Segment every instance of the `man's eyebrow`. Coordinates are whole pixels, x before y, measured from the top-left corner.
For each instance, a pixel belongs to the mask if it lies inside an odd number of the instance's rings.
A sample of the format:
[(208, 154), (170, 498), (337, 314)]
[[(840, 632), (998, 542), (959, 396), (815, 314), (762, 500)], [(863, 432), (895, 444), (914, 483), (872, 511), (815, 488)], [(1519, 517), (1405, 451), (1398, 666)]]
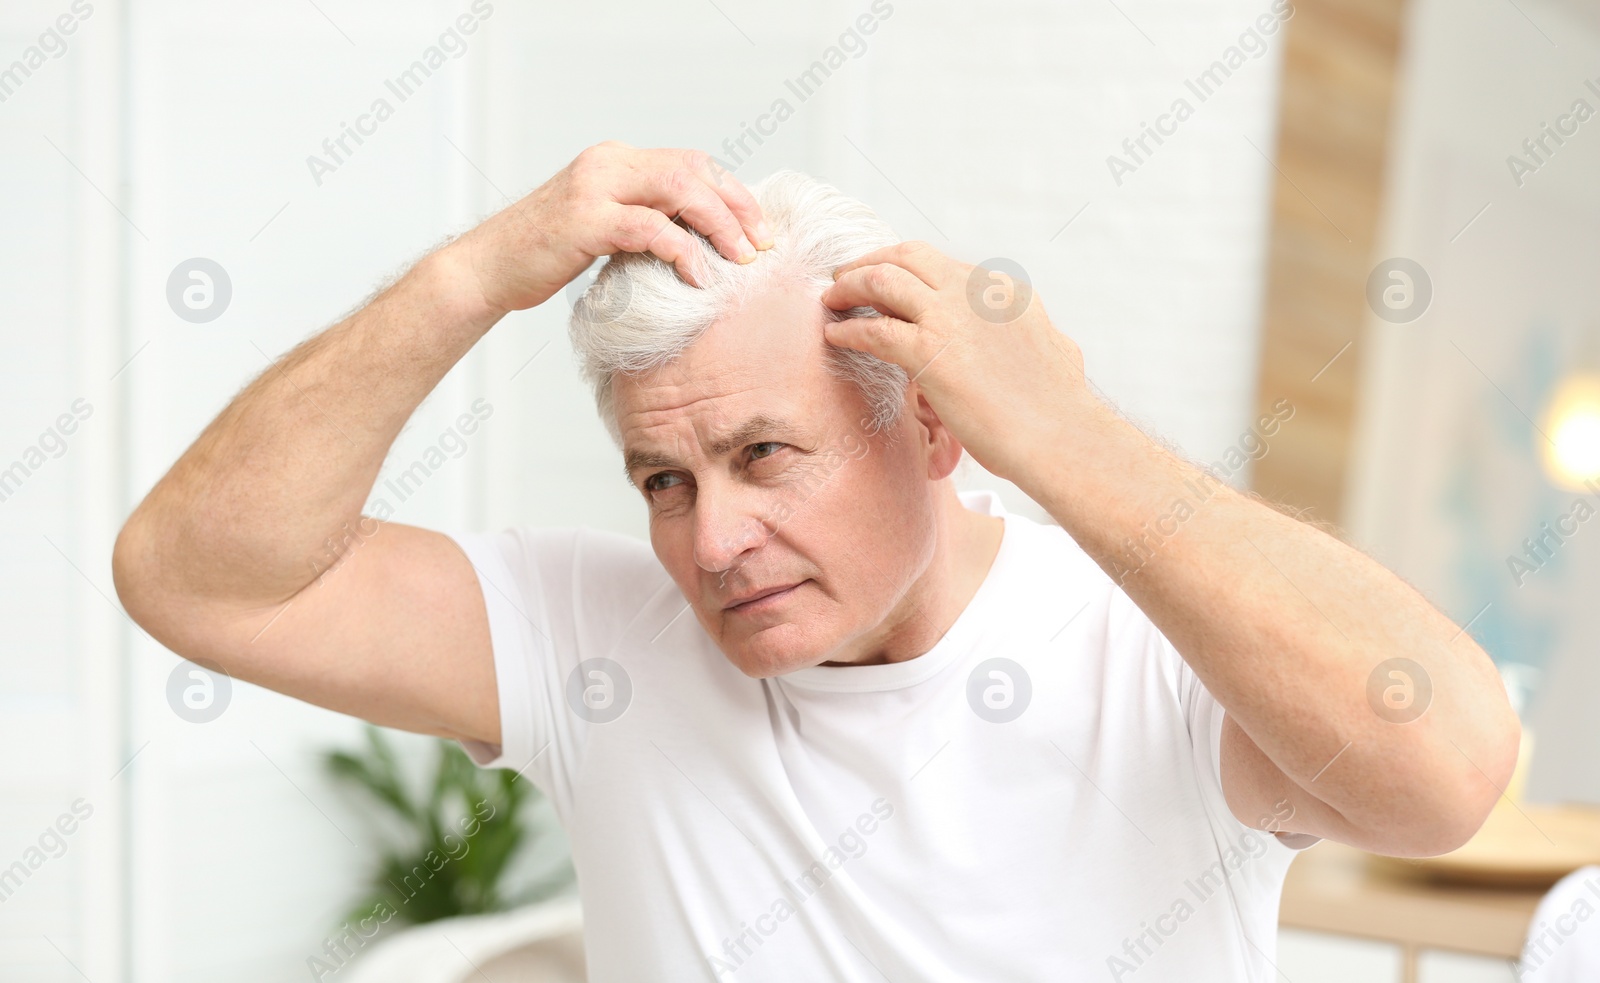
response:
[[(786, 421), (765, 415), (757, 415), (741, 423), (724, 434), (713, 439), (710, 450), (713, 456), (722, 456), (760, 437), (772, 438), (783, 437), (792, 437), (798, 434), (799, 430)], [(677, 466), (679, 462), (669, 455), (654, 451), (636, 449), (625, 452), (624, 471), (631, 485), (635, 471), (648, 468), (669, 468)]]

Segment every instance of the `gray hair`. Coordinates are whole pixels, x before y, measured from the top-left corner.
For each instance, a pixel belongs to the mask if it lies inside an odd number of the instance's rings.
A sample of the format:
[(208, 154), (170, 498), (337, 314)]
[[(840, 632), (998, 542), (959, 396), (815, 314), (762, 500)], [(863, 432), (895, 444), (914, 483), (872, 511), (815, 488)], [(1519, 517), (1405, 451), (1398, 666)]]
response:
[[(833, 281), (833, 270), (865, 253), (901, 241), (891, 228), (864, 204), (805, 174), (781, 169), (749, 188), (760, 204), (773, 234), (775, 245), (744, 266), (724, 258), (707, 239), (680, 221), (700, 249), (709, 273), (701, 289), (686, 284), (671, 265), (647, 253), (616, 253), (604, 264), (595, 281), (573, 307), (568, 329), (584, 378), (592, 386), (600, 416), (619, 449), (623, 442), (615, 411), (613, 381), (615, 373), (640, 373), (656, 369), (682, 354), (716, 322), (738, 311), (759, 291), (784, 278), (817, 286), (819, 292)], [(856, 385), (871, 409), (870, 432), (875, 433), (899, 422), (909, 378), (902, 368), (864, 352), (828, 345), (829, 373)], [(828, 312), (830, 320), (879, 315), (871, 306)]]

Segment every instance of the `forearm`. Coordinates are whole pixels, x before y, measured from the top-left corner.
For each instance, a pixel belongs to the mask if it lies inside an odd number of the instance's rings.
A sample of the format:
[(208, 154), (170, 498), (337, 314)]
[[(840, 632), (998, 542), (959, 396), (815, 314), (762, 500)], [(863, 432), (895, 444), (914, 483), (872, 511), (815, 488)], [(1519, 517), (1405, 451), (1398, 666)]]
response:
[(267, 603), (289, 597), (315, 579), (322, 544), (357, 522), (390, 445), (414, 410), (445, 374), (498, 319), (479, 294), (475, 279), (447, 246), (418, 263), (356, 313), (296, 347), (242, 390), (154, 487), (126, 524), (115, 554), (119, 590), (126, 599), (157, 595)]
[[(1392, 572), (1331, 536), (1236, 491), (1160, 447), (1090, 395), (1059, 420), (1041, 445), (1057, 448), (1018, 481), (1123, 588), (1173, 644), (1239, 726), (1284, 774), (1355, 825), (1379, 826), (1395, 814), (1418, 815), (1455, 803), (1491, 801), (1514, 765), (1515, 743), (1505, 738), (1517, 726), (1492, 663), (1471, 638)], [(1432, 700), (1420, 717), (1403, 723), (1404, 712), (1381, 714), (1369, 700), (1369, 681), (1380, 664), (1396, 657), (1421, 665), (1432, 697), (1418, 678), (1412, 698)], [(1395, 684), (1383, 676), (1379, 692)]]
[[(1316, 827), (1368, 842), (1421, 851), (1474, 831), (1514, 769), (1518, 728), (1493, 665), (1472, 639), (1390, 571), (1336, 540), (1230, 488), (1158, 446), (1096, 397), (1086, 382), (1080, 348), (1052, 323), (1042, 303), (1005, 271), (957, 263), (921, 241), (871, 251), (840, 268), (822, 301), (834, 311), (869, 305), (887, 316), (829, 321), (827, 340), (892, 361), (906, 371), (946, 429), (990, 472), (1009, 479), (1048, 511), (1125, 591), (1175, 647), (1240, 730), (1225, 729), (1224, 737), (1247, 737), (1261, 753), (1233, 773), (1249, 779), (1238, 787), (1224, 770), (1224, 792), (1241, 788), (1246, 802), (1230, 794), (1229, 808), (1253, 811), (1288, 782), (1319, 803)], [(1410, 723), (1387, 718), (1368, 700), (1368, 680), (1390, 658), (1411, 659), (1426, 673), (1432, 689), (1426, 712)]]

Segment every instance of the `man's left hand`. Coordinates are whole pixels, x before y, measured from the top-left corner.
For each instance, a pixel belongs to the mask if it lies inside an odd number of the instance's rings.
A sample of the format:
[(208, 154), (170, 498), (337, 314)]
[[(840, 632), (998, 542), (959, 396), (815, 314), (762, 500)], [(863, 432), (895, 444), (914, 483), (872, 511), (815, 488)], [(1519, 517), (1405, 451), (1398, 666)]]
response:
[(1037, 458), (1040, 437), (1048, 438), (1076, 408), (1098, 404), (1085, 382), (1082, 354), (1074, 342), (1054, 327), (1029, 282), (1002, 270), (962, 264), (922, 241), (908, 241), (871, 252), (835, 270), (835, 283), (822, 294), (823, 303), (836, 310), (871, 306), (884, 316), (851, 318), (825, 325), (825, 338), (832, 344), (864, 351), (901, 366), (922, 390), (935, 412), (979, 464), (995, 475), (1015, 481), (1030, 457)]

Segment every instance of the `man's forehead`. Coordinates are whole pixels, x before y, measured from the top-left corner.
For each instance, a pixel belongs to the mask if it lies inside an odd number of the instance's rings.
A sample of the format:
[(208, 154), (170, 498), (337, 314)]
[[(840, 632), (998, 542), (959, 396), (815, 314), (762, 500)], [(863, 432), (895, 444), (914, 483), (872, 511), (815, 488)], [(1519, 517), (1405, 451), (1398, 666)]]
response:
[[(758, 413), (726, 424), (712, 423), (702, 433), (698, 427), (695, 432), (703, 443), (702, 452), (713, 457), (721, 457), (755, 441), (794, 439), (806, 436), (811, 431), (803, 422), (782, 414)], [(639, 468), (673, 466), (681, 463), (687, 452), (681, 445), (681, 440), (675, 439), (671, 448), (658, 447), (650, 438), (641, 439), (625, 435), (624, 466), (629, 475)]]

